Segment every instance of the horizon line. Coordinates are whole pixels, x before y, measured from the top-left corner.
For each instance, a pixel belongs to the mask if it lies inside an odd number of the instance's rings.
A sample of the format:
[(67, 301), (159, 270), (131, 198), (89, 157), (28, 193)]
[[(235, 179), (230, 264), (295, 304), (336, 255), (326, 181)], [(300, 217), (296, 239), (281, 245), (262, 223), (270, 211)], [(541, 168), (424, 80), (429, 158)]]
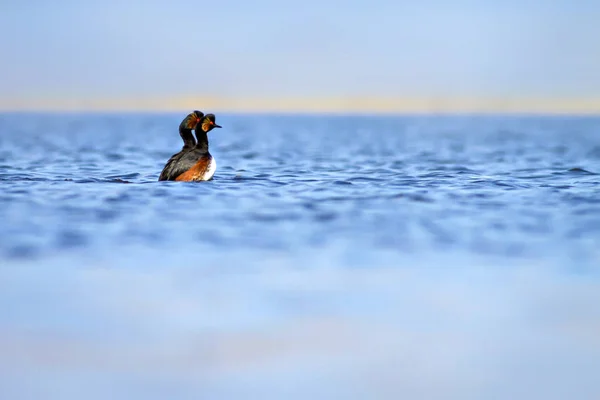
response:
[(590, 99), (517, 98), (494, 98), (424, 97), (420, 98), (346, 97), (242, 98), (208, 97), (194, 97), (193, 96), (161, 99), (156, 98), (88, 99), (28, 99), (16, 100), (0, 99), (0, 112), (177, 112), (196, 109), (227, 113), (257, 113), (378, 114), (400, 114), (404, 113), (427, 114), (445, 113), (476, 114), (554, 114), (558, 115), (571, 114), (600, 115), (600, 98)]

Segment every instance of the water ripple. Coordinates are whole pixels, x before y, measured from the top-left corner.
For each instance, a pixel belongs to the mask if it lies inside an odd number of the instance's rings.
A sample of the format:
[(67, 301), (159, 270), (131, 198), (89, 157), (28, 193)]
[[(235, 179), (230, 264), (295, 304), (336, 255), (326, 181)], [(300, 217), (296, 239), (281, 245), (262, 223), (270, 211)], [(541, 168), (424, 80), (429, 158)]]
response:
[[(39, 117), (54, 133), (34, 141), (24, 128), (4, 131), (0, 153), (0, 218), (12, 228), (0, 231), (3, 257), (41, 258), (54, 252), (69, 253), (81, 249), (97, 254), (138, 245), (169, 249), (175, 246), (185, 253), (201, 242), (218, 253), (237, 246), (286, 249), (345, 242), (348, 249), (360, 249), (361, 257), (376, 263), (378, 248), (437, 251), (450, 244), (467, 252), (501, 252), (508, 248), (528, 255), (539, 249), (585, 254), (596, 249), (582, 234), (596, 235), (590, 224), (600, 213), (595, 206), (600, 195), (598, 144), (594, 123), (582, 121), (576, 141), (546, 120), (492, 119), (457, 120), (447, 119), (375, 118), (358, 130), (341, 117), (266, 118), (258, 125), (249, 124), (251, 117), (223, 116), (230, 127), (211, 139), (211, 150), (219, 166), (213, 181), (202, 183), (157, 182), (162, 165), (180, 147), (178, 134), (165, 121), (172, 117), (90, 116), (85, 125), (74, 116), (43, 116)], [(88, 137), (103, 137), (102, 143), (92, 145), (87, 142)], [(545, 216), (536, 220), (524, 220), (539, 211)], [(313, 123), (309, 137), (301, 129)], [(540, 126), (549, 127), (545, 135), (540, 134)], [(486, 238), (474, 243), (484, 232)], [(353, 119), (358, 125), (367, 120)]]

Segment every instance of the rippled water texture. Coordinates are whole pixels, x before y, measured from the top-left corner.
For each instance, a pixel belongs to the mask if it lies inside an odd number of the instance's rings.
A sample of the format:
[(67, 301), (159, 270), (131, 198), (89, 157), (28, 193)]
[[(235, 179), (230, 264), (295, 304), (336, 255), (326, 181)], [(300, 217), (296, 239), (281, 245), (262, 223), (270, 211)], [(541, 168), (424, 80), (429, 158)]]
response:
[(223, 128), (208, 135), (218, 166), (214, 181), (201, 183), (156, 182), (167, 159), (182, 147), (176, 128), (185, 114), (65, 115), (0, 114), (0, 399), (150, 399), (247, 398), (278, 399), (335, 398), (368, 399), (600, 399), (600, 280), (600, 118), (575, 117), (508, 117), (424, 116), (384, 117), (216, 115)]

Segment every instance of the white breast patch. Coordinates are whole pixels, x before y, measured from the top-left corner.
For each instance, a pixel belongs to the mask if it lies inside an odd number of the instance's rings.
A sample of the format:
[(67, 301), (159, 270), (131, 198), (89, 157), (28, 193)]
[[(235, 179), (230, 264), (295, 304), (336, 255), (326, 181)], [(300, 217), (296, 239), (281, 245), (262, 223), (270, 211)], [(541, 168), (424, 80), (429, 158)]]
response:
[(213, 176), (216, 171), (216, 167), (217, 167), (215, 158), (213, 157), (210, 162), (208, 168), (205, 173), (203, 179), (203, 180), (207, 181), (212, 179)]

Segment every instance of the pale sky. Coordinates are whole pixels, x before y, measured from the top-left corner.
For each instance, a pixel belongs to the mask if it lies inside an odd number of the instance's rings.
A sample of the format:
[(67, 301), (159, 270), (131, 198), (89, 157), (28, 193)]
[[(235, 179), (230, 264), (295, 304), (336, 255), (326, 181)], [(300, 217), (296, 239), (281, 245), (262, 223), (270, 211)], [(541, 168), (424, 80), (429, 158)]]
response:
[(186, 97), (318, 99), (331, 98), (474, 98), (586, 100), (600, 98), (600, 2), (584, 0), (544, 1), (491, 0), (469, 1), (460, 0), (398, 1), (307, 0), (296, 2), (269, 0), (172, 1), (110, 0), (97, 1), (47, 0), (2, 0), (0, 8), (0, 105), (18, 104), (24, 106), (46, 102), (97, 100), (116, 101), (127, 99), (169, 99)]

